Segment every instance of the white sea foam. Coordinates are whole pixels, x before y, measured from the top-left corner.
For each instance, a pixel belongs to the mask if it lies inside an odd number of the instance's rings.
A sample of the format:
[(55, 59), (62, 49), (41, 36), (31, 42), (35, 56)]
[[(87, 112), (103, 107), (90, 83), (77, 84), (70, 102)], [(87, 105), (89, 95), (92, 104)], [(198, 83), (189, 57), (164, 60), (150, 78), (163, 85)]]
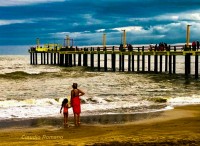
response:
[[(14, 118), (24, 118), (45, 117), (55, 117), (60, 116), (59, 111), (61, 106), (62, 100), (66, 97), (64, 97), (57, 99), (59, 100), (44, 98), (46, 99), (28, 99), (20, 101), (14, 100), (12, 100), (0, 101), (0, 110), (1, 116), (0, 114), (1, 119)], [(91, 114), (91, 113), (96, 114), (101, 114), (102, 112), (106, 114), (115, 109), (130, 108), (134, 108), (149, 105), (149, 107), (152, 103), (148, 101), (131, 102), (127, 103), (126, 101), (116, 102), (107, 102), (103, 100), (100, 100), (100, 98), (96, 97), (97, 102), (95, 103), (89, 103), (82, 104), (82, 111), (84, 115)], [(70, 116), (72, 116), (73, 115), (72, 110), (69, 110)]]
[[(148, 109), (148, 106), (155, 105), (155, 103), (145, 100), (133, 100), (128, 102), (123, 100), (109, 101), (109, 102), (102, 98), (97, 96), (93, 98), (92, 104), (88, 97), (84, 97), (86, 103), (82, 105), (82, 111), (84, 115), (91, 114), (115, 114), (122, 113), (123, 109), (129, 109), (128, 112), (124, 110), (124, 114), (130, 114), (129, 110), (132, 113), (151, 112), (155, 112), (160, 111), (169, 110), (173, 109), (173, 106), (179, 105), (192, 104), (196, 104), (200, 103), (200, 99), (199, 96), (195, 95), (191, 97), (182, 97), (172, 98), (168, 99), (168, 106), (165, 107), (161, 109)], [(37, 99), (13, 100), (10, 100), (0, 101), (0, 108), (1, 116), (0, 114), (1, 119), (16, 118), (24, 118), (45, 117), (56, 117), (61, 116), (63, 115), (59, 113), (59, 111), (62, 101), (65, 97), (60, 97), (62, 98), (54, 99), (49, 98)], [(139, 107), (142, 108), (143, 106), (144, 110), (137, 111), (139, 110), (132, 110), (130, 109), (135, 109)], [(69, 110), (70, 117), (71, 116), (73, 116), (72, 110)]]
[(168, 104), (173, 105), (171, 106), (175, 105), (173, 106), (178, 105), (187, 105), (196, 104), (200, 104), (200, 95), (193, 95), (191, 96), (186, 96), (180, 97), (176, 97), (168, 99)]
[(0, 101), (0, 107), (6, 108), (15, 107), (31, 106), (44, 106), (55, 105), (59, 105), (60, 103), (54, 99), (51, 99), (46, 98), (42, 99), (27, 99), (19, 101), (17, 100), (8, 100)]

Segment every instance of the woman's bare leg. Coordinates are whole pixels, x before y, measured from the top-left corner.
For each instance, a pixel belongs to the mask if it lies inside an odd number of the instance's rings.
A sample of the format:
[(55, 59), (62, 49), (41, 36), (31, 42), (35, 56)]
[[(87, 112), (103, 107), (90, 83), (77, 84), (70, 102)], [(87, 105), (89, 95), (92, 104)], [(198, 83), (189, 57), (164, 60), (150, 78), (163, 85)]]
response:
[(80, 125), (80, 114), (78, 114), (77, 117), (77, 123), (79, 127)]
[(77, 120), (78, 115), (76, 114), (74, 114), (74, 123), (76, 127), (78, 123), (77, 121), (78, 119)]
[(68, 112), (66, 115), (66, 123), (68, 126)]

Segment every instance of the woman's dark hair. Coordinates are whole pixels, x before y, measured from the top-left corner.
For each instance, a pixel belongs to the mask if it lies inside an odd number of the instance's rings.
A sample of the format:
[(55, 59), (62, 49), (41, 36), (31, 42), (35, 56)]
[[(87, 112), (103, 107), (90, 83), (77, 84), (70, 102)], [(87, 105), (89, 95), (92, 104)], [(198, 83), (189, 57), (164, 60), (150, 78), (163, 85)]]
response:
[(68, 99), (66, 97), (62, 102), (62, 108), (67, 102), (68, 104)]
[(73, 86), (72, 84), (73, 89), (77, 89), (77, 85), (78, 87), (77, 83), (73, 83)]

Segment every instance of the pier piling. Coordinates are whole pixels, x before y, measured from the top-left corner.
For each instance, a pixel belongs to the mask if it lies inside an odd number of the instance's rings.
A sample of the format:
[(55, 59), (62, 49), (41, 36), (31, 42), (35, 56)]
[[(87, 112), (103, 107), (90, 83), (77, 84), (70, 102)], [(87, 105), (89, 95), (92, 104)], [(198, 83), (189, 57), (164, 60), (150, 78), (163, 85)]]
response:
[[(137, 55), (137, 70), (139, 73), (140, 69), (140, 55)], [(138, 52), (140, 52), (140, 48), (138, 46)]]
[(100, 71), (100, 51), (98, 51), (97, 57), (97, 61), (98, 71)]
[(154, 71), (157, 75), (158, 71), (158, 55), (154, 55)]
[(148, 55), (148, 72), (152, 71), (151, 70), (151, 55)]
[(172, 74), (172, 55), (169, 55), (169, 74)]
[(162, 73), (162, 61), (163, 63), (162, 59), (162, 55), (160, 55), (160, 73)]
[(199, 67), (198, 63), (199, 57), (196, 53), (195, 58), (195, 79), (196, 79), (200, 78), (198, 76), (198, 65)]

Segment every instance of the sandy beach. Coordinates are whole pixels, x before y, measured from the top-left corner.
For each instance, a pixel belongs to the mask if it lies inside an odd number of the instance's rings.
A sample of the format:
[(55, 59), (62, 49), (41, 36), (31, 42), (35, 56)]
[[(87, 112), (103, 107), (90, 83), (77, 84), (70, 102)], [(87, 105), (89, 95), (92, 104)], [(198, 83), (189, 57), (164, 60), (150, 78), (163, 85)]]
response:
[(16, 127), (0, 128), (0, 137), (1, 145), (200, 145), (200, 105), (190, 105), (188, 106), (184, 106), (176, 107), (175, 109), (162, 112), (159, 115), (137, 120), (130, 122), (119, 123), (113, 124), (90, 124), (84, 123), (79, 127), (74, 127), (71, 118), (69, 122), (71, 127), (66, 128), (62, 127), (49, 125), (50, 126), (42, 126)]

